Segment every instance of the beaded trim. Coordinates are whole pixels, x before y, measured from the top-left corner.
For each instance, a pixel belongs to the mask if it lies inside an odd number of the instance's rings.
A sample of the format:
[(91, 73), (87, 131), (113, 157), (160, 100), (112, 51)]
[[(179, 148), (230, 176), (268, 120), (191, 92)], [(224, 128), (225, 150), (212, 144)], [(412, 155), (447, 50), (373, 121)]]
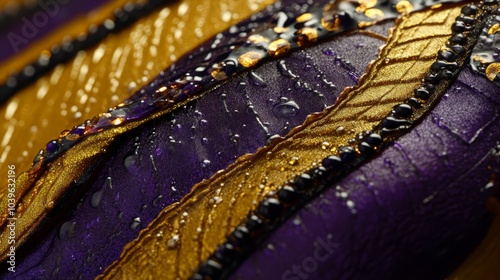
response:
[(496, 9), (485, 21), (486, 23), (479, 36), (478, 43), (474, 48), (470, 60), (470, 65), (474, 71), (485, 76), (491, 81), (500, 86), (500, 9)]
[(43, 52), (36, 61), (25, 66), (20, 72), (12, 74), (8, 77), (3, 85), (0, 85), (0, 105), (4, 104), (9, 98), (13, 96), (20, 90), (33, 82), (54, 68), (59, 64), (69, 61), (80, 51), (94, 46), (112, 32), (118, 32), (163, 5), (165, 1), (157, 0), (150, 0), (144, 3), (137, 3), (129, 2), (121, 8), (114, 10), (114, 19), (108, 19), (99, 25), (91, 25), (86, 33), (81, 34), (75, 38), (65, 39), (61, 44), (52, 46), (49, 52)]
[[(154, 82), (154, 90), (141, 90), (117, 106), (83, 123), (61, 133), (58, 139), (50, 141), (44, 150), (41, 150), (34, 160), (33, 165), (38, 166), (53, 159), (87, 136), (122, 124), (126, 122), (137, 120), (160, 111), (175, 109), (178, 104), (191, 100), (198, 97), (209, 89), (234, 76), (254, 67), (268, 59), (282, 56), (294, 50), (306, 47), (313, 43), (331, 38), (343, 32), (368, 26), (383, 20), (395, 18), (412, 11), (417, 11), (437, 4), (462, 2), (464, 0), (446, 0), (442, 1), (428, 0), (422, 2), (415, 0), (410, 1), (405, 0), (400, 2), (381, 1), (374, 4), (356, 3), (340, 1), (336, 4), (328, 4), (301, 15), (294, 19), (290, 19), (282, 13), (278, 15), (273, 27), (245, 38), (231, 46), (227, 46), (228, 51), (214, 58), (208, 59), (195, 69), (172, 81), (172, 77), (159, 77)], [(402, 2), (405, 8), (400, 7)]]
[(287, 182), (276, 192), (268, 195), (227, 237), (226, 241), (205, 261), (200, 264), (190, 279), (222, 279), (227, 277), (251, 252), (260, 243), (277, 227), (285, 220), (328, 186), (334, 181), (349, 173), (352, 169), (381, 151), (393, 140), (410, 129), (413, 125), (438, 99), (448, 88), (460, 72), (460, 68), (469, 56), (476, 41), (482, 27), (481, 21), (483, 16), (492, 11), (491, 6), (499, 3), (495, 1), (487, 0), (478, 5), (470, 4), (462, 8), (461, 13), (452, 27), (452, 34), (445, 46), (439, 51), (437, 60), (433, 63), (429, 71), (418, 88), (414, 90), (414, 96), (394, 107), (393, 111), (372, 131), (360, 136), (355, 147), (350, 145), (338, 147), (338, 154), (331, 155), (323, 159), (320, 166), (311, 169)]

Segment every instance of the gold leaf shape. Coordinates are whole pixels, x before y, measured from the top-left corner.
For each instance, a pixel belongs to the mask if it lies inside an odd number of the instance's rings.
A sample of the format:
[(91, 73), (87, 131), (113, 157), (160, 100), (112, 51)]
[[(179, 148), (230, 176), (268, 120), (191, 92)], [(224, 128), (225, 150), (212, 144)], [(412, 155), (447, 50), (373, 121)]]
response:
[[(137, 239), (126, 246), (119, 260), (110, 266), (101, 278), (108, 279), (117, 279), (132, 275), (140, 275), (144, 278), (187, 279), (194, 269), (215, 250), (217, 245), (223, 243), (226, 237), (269, 192), (275, 191), (288, 180), (305, 171), (336, 150), (339, 145), (344, 145), (359, 132), (373, 129), (395, 106), (410, 97), (436, 58), (439, 49), (444, 45), (451, 33), (451, 26), (460, 11), (460, 7), (443, 10), (430, 10), (413, 14), (399, 21), (385, 48), (381, 51), (380, 58), (369, 66), (368, 73), (361, 79), (359, 88), (345, 90), (335, 105), (318, 114), (310, 116), (303, 125), (294, 129), (284, 139), (259, 150), (256, 154), (243, 156), (224, 171), (216, 174), (210, 179), (195, 186), (192, 191), (179, 202), (164, 209), (160, 214), (146, 229), (142, 231)], [(420, 25), (428, 20), (436, 23)], [(162, 239), (156, 236), (162, 232)], [(175, 247), (166, 245), (175, 243)]]

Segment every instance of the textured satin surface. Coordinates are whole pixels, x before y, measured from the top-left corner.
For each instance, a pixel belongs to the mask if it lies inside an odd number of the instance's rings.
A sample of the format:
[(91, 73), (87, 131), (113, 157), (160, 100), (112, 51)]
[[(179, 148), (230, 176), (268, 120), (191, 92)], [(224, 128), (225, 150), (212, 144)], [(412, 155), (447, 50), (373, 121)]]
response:
[[(249, 101), (263, 119), (269, 119), (274, 120), (266, 125), (270, 135), (277, 133), (283, 135), (295, 125), (300, 123), (309, 111), (321, 110), (323, 105), (332, 100), (325, 98), (317, 98), (309, 103), (309, 99), (305, 103), (297, 101), (301, 97), (299, 93), (305, 90), (298, 87), (296, 95), (290, 94), (291, 99), (297, 102), (300, 108), (295, 116), (280, 115), (283, 111), (272, 110), (277, 103), (260, 101), (245, 97), (246, 91), (238, 92), (244, 88), (249, 88), (251, 92), (262, 88), (262, 92), (273, 91), (284, 91), (281, 87), (270, 87), (269, 84), (285, 85), (287, 83), (273, 80), (270, 84), (267, 78), (272, 76), (265, 67), (256, 71), (258, 77), (263, 77), (266, 82), (265, 88), (255, 76), (250, 74), (245, 75), (239, 80), (234, 80), (225, 87), (230, 89), (226, 98), (217, 97), (213, 91), (214, 98), (210, 101), (205, 98), (195, 102), (193, 106), (186, 106), (179, 115), (175, 114), (171, 119), (164, 118), (154, 122), (157, 127), (161, 128), (161, 132), (150, 127), (125, 135), (123, 139), (127, 138), (125, 145), (121, 147), (114, 147), (106, 152), (116, 154), (109, 159), (110, 163), (105, 164), (103, 171), (98, 177), (92, 178), (95, 182), (90, 191), (83, 196), (84, 201), (80, 203), (76, 200), (61, 205), (64, 209), (69, 204), (77, 205), (77, 210), (68, 213), (54, 229), (44, 236), (49, 237), (38, 248), (37, 253), (26, 259), (26, 264), (37, 263), (40, 258), (41, 253), (50, 251), (49, 247), (56, 243), (54, 251), (62, 252), (51, 259), (50, 257), (44, 260), (48, 264), (31, 270), (22, 275), (46, 275), (53, 268), (51, 276), (65, 275), (67, 269), (75, 270), (79, 261), (85, 257), (85, 264), (89, 263), (103, 255), (110, 257), (105, 251), (113, 251), (113, 248), (121, 248), (124, 242), (134, 237), (139, 229), (145, 226), (156, 214), (162, 207), (179, 200), (182, 195), (188, 191), (190, 185), (202, 178), (207, 178), (215, 171), (226, 166), (237, 156), (246, 152), (253, 151), (264, 143), (266, 138), (266, 133), (249, 108)], [(477, 141), (487, 141), (480, 137), (489, 130), (485, 129), (480, 131), (479, 136), (475, 138), (479, 125), (475, 118), (460, 124), (464, 130), (458, 129), (459, 124), (449, 121), (454, 119), (454, 110), (447, 111), (434, 120), (438, 126), (454, 133), (454, 139), (462, 139), (473, 144)], [(365, 205), (359, 204), (367, 210), (363, 213), (371, 213), (370, 210), (379, 209), (381, 205), (386, 205), (377, 200), (368, 201), (366, 193), (356, 194), (357, 187), (345, 183), (353, 193), (349, 200), (354, 201), (358, 207), (358, 201), (367, 201)], [(242, 134), (235, 133), (242, 127), (229, 125), (221, 130), (220, 124), (225, 124), (227, 114), (223, 112), (228, 108), (237, 108), (238, 112), (230, 112), (232, 117), (252, 124), (253, 129), (245, 130), (250, 126), (246, 126)], [(404, 157), (413, 153), (401, 148), (396, 148), (396, 152), (389, 153), (389, 149), (384, 155), (388, 154), (384, 169), (393, 168), (393, 172), (405, 177), (407, 173), (394, 171), (391, 159), (395, 157), (397, 162), (404, 162), (403, 167), (406, 162)], [(478, 194), (475, 201), (471, 201), (471, 208), (450, 211), (449, 215), (466, 212), (471, 217), (483, 217), (484, 211), (479, 206), (479, 199), (484, 202), (484, 196)], [(396, 223), (406, 219), (412, 214), (410, 213), (404, 217), (391, 211), (392, 207), (386, 206), (381, 214), (377, 214), (378, 221)], [(264, 244), (262, 251), (276, 259), (276, 244), (282, 246), (288, 242), (278, 238), (275, 243)], [(340, 78), (346, 86), (355, 81), (363, 69), (354, 71), (356, 75), (346, 75)], [(367, 171), (361, 175), (366, 175), (374, 180), (390, 181), (388, 174), (374, 174)], [(498, 116), (498, 107), (490, 107), (481, 105), (484, 110), (486, 120), (488, 116)], [(291, 58), (292, 71), (300, 72), (302, 67), (300, 57)], [(353, 244), (357, 240), (344, 242), (347, 246), (343, 248), (341, 242), (335, 243), (339, 245), (338, 249), (365, 247), (364, 245)], [(346, 210), (347, 200), (334, 201), (339, 214)], [(109, 231), (113, 224), (117, 225), (109, 234), (109, 238), (98, 238), (95, 233)], [(212, 117), (212, 113), (206, 111), (202, 108), (215, 108), (221, 111), (220, 117)], [(112, 201), (124, 199), (123, 194), (130, 199), (125, 199), (131, 203), (119, 206)], [(95, 275), (91, 269), (105, 269), (89, 265), (88, 271), (84, 272), (77, 269), (77, 273), (89, 273), (85, 275)], [(210, 134), (219, 129), (220, 135), (214, 138), (200, 137), (205, 133)], [(173, 178), (170, 172), (164, 172), (171, 167), (178, 170), (179, 178)], [(447, 233), (458, 233), (463, 229), (457, 226), (443, 231)], [(83, 234), (81, 224), (96, 231), (91, 234)], [(379, 41), (356, 34), (353, 39), (367, 40), (372, 42)], [(339, 44), (339, 50), (355, 51), (348, 48), (351, 42), (344, 44)], [(484, 100), (477, 98), (478, 100), (467, 99), (472, 104), (485, 104)], [(351, 275), (352, 269), (341, 266), (340, 270), (347, 275)], [(427, 168), (437, 168), (433, 161), (422, 163)], [(365, 50), (376, 55), (376, 51), (369, 49), (377, 45), (369, 43)], [(341, 73), (343, 69), (336, 64), (332, 64), (332, 70)], [(381, 249), (376, 246), (369, 247), (367, 255)], [(290, 268), (287, 262), (277, 269), (285, 271)], [(280, 251), (281, 261), (290, 254), (285, 251)], [(475, 77), (471, 75), (460, 77), (466, 80), (475, 81)], [(482, 90), (486, 96), (494, 96), (490, 89)], [(294, 219), (293, 224), (297, 226), (302, 225), (302, 219)], [(359, 175), (355, 180), (357, 184), (366, 183)], [(346, 221), (346, 225), (357, 223), (362, 219), (355, 218), (354, 221)], [(101, 253), (92, 252), (91, 248), (98, 248), (103, 245)], [(363, 260), (361, 266), (373, 269), (368, 262)], [(324, 49), (317, 51), (315, 58), (325, 54)], [(152, 142), (161, 143), (161, 149), (155, 149)], [(473, 185), (484, 179), (472, 180), (470, 189), (474, 189)], [(74, 265), (64, 267), (64, 262), (56, 260), (66, 260)], [(497, 119), (493, 118), (484, 126), (488, 128)], [(383, 197), (391, 197), (392, 192), (379, 194)], [(432, 132), (423, 129), (421, 134), (432, 135)], [(436, 146), (438, 141), (434, 139), (427, 144)], [(289, 238), (296, 238), (303, 235), (302, 231)], [(135, 157), (133, 152), (139, 147), (139, 156)], [(446, 156), (440, 156), (438, 159), (446, 163)], [(168, 195), (158, 196), (166, 188)], [(78, 244), (83, 239), (87, 245), (83, 247)], [(256, 135), (260, 141), (254, 142), (251, 137)], [(388, 252), (389, 259), (398, 253)], [(242, 81), (248, 85), (242, 87), (237, 84)], [(187, 154), (185, 148), (189, 146), (193, 147)], [(409, 141), (404, 147), (417, 143)], [(389, 218), (385, 221), (386, 217), (378, 218), (388, 213)], [(356, 60), (353, 65), (357, 69), (364, 68), (357, 66)], [(188, 165), (181, 165), (181, 161), (187, 161)], [(117, 190), (117, 186), (126, 186), (121, 190)], [(340, 57), (350, 57), (350, 55), (342, 55), (339, 51)], [(318, 219), (325, 219), (324, 215), (320, 214)], [(57, 266), (50, 266), (54, 259)], [(278, 62), (271, 67), (279, 68)], [(371, 58), (367, 56), (362, 59), (367, 61)], [(97, 216), (87, 215), (98, 212)], [(134, 136), (139, 136), (139, 140), (134, 140)], [(484, 165), (476, 170), (484, 170)], [(141, 202), (135, 198), (142, 196)], [(371, 221), (369, 214), (365, 220)], [(301, 259), (293, 259), (298, 263), (300, 263)], [(240, 100), (230, 99), (237, 96)], [(197, 134), (196, 129), (200, 129), (201, 133)], [(259, 274), (261, 270), (257, 269), (255, 273)], [(258, 110), (263, 107), (268, 111)], [(193, 156), (185, 156), (191, 152)], [(241, 269), (248, 266), (247, 262)], [(422, 215), (428, 213), (422, 210)], [(475, 220), (479, 225), (481, 220)], [(148, 176), (141, 177), (147, 172)], [(156, 157), (162, 159), (157, 162)], [(395, 187), (402, 187), (400, 183)], [(141, 218), (137, 224), (137, 217)], [(38, 242), (42, 238), (32, 241)], [(315, 214), (322, 213), (316, 210)], [(212, 160), (208, 158), (215, 158), (218, 160)], [(190, 177), (195, 172), (196, 176)], [(117, 194), (122, 197), (117, 199)], [(471, 115), (475, 112), (467, 112)], [(441, 118), (444, 114), (447, 118)], [(210, 160), (210, 164), (204, 161)], [(113, 252), (115, 256), (119, 252)], [(442, 257), (436, 257), (438, 261)], [(255, 268), (253, 263), (250, 267)], [(395, 270), (396, 275), (400, 272)], [(287, 85), (292, 87), (293, 83)], [(208, 120), (206, 123), (201, 120)], [(442, 138), (436, 137), (439, 141)], [(190, 178), (184, 181), (183, 178)], [(179, 161), (179, 157), (184, 157)], [(407, 170), (412, 170), (413, 166)], [(303, 248), (306, 252), (308, 248)], [(276, 276), (280, 276), (279, 271)], [(237, 91), (238, 95), (233, 94)], [(437, 219), (441, 217), (436, 215)], [(226, 147), (225, 151), (222, 147)], [(181, 185), (185, 185), (184, 189)], [(437, 202), (448, 203), (442, 201)], [(398, 204), (390, 204), (394, 206)]]
[[(303, 127), (275, 146), (271, 146), (266, 157), (269, 162), (265, 162), (263, 155), (267, 150), (260, 151), (256, 156), (239, 161), (224, 172), (216, 175), (208, 182), (204, 182), (196, 186), (191, 194), (185, 197), (179, 206), (165, 209), (146, 231), (142, 232), (138, 239), (127, 247), (119, 262), (114, 264), (107, 272), (106, 277), (113, 278), (138, 273), (135, 263), (151, 263), (150, 259), (155, 259), (156, 269), (140, 270), (143, 275), (163, 275), (187, 277), (194, 258), (205, 259), (208, 252), (214, 251), (214, 245), (221, 243), (223, 239), (239, 222), (249, 210), (247, 194), (257, 203), (261, 200), (265, 193), (274, 190), (275, 186), (287, 180), (276, 176), (273, 172), (281, 167), (280, 175), (296, 168), (302, 168), (311, 160), (307, 156), (315, 155), (320, 158), (310, 147), (309, 137), (317, 129), (320, 133), (314, 133), (316, 142), (321, 143), (324, 135), (332, 135), (331, 130), (321, 130), (328, 126), (323, 123), (336, 117), (333, 112), (341, 112), (342, 108), (354, 104), (354, 110), (364, 106), (370, 107), (371, 103), (367, 101), (358, 106), (359, 99), (363, 101), (363, 94), (369, 92), (378, 85), (391, 85), (391, 81), (384, 81), (393, 77), (411, 82), (412, 75), (416, 75), (419, 81), (426, 72), (418, 73), (427, 67), (419, 65), (407, 73), (400, 72), (372, 77), (369, 74), (361, 88), (367, 92), (353, 90), (353, 99), (348, 94), (339, 104), (339, 111), (332, 109), (320, 118), (314, 118)], [(441, 28), (433, 27), (444, 22), (449, 26), (454, 22), (457, 10), (450, 14), (450, 10), (414, 14), (414, 18), (410, 16), (406, 26), (402, 24), (401, 28), (419, 39), (414, 40), (407, 52), (403, 52), (401, 46), (407, 41), (406, 33), (394, 40), (382, 54), (383, 59), (389, 58), (385, 66), (378, 68), (378, 64), (374, 63), (373, 73), (385, 73), (392, 67), (390, 60), (407, 62), (405, 55), (419, 50), (419, 46), (425, 46), (425, 51), (415, 58), (415, 65), (426, 59), (432, 61), (433, 47), (435, 53), (445, 41), (439, 41)], [(383, 95), (378, 105), (382, 108), (387, 99), (397, 103), (406, 90), (412, 91), (413, 87), (408, 85), (408, 88), (394, 91), (395, 100)], [(257, 190), (245, 194), (246, 189), (254, 190), (260, 175), (262, 179), (262, 195), (256, 195)], [(168, 250), (161, 246), (169, 236), (174, 240), (174, 246)], [(360, 118), (360, 122), (373, 121), (369, 114), (357, 114), (353, 119)], [(334, 218), (342, 222), (346, 222), (347, 216), (345, 212)], [(404, 54), (402, 58), (391, 56), (392, 52)], [(211, 208), (210, 199), (217, 201), (218, 196), (221, 203), (217, 202)], [(224, 218), (222, 213), (232, 212), (232, 217)], [(427, 22), (427, 29), (417, 27), (423, 22)], [(331, 125), (339, 124), (345, 120), (341, 119)], [(288, 161), (296, 153), (297, 159)], [(275, 162), (280, 155), (282, 162)], [(434, 31), (439, 36), (430, 36)], [(186, 211), (185, 220), (181, 211)], [(430, 42), (425, 40), (429, 37), (433, 38)], [(381, 116), (386, 114), (377, 111)], [(229, 199), (232, 193), (234, 200)], [(240, 194), (236, 198), (233, 194)], [(174, 264), (173, 268), (168, 264)]]
[[(55, 226), (49, 222), (49, 232), (39, 235), (36, 242), (26, 245), (29, 249), (19, 268), (21, 275), (39, 276), (46, 275), (45, 271), (58, 268), (58, 275), (95, 275), (119, 256), (121, 250), (115, 250), (135, 238), (139, 230), (143, 228), (166, 206), (177, 201), (188, 192), (195, 183), (208, 178), (216, 171), (224, 168), (240, 155), (252, 152), (266, 143), (269, 136), (277, 134), (284, 136), (290, 129), (302, 123), (308, 114), (321, 111), (327, 105), (332, 104), (344, 87), (353, 86), (370, 61), (376, 58), (378, 48), (384, 42), (369, 35), (352, 34), (315, 47), (306, 51), (295, 53), (283, 60), (292, 73), (300, 73), (304, 68), (305, 59), (317, 73), (323, 73), (324, 77), (333, 77), (334, 88), (324, 82), (312, 75), (306, 79), (317, 82), (309, 90), (296, 85), (296, 81), (277, 72), (280, 61), (273, 61), (255, 70), (233, 79), (226, 84), (169, 116), (163, 117), (136, 131), (127, 134), (107, 151), (111, 156), (81, 201), (63, 202), (66, 213)], [(76, 255), (83, 256), (71, 261), (72, 265), (57, 264), (57, 259), (69, 259)], [(296, 103), (298, 109), (285, 104), (279, 98), (285, 98)], [(178, 62), (183, 68), (193, 64), (187, 58)], [(338, 56), (330, 57), (323, 52), (336, 50)], [(365, 42), (363, 47), (353, 48), (349, 47), (361, 41)], [(256, 77), (261, 77), (266, 84), (255, 83)], [(131, 228), (136, 217), (140, 217), (140, 223)], [(387, 23), (381, 31), (385, 32), (393, 24)], [(329, 59), (331, 63), (318, 63), (322, 58)], [(40, 262), (44, 265), (32, 268), (31, 264)], [(350, 57), (347, 69), (343, 57)], [(81, 240), (85, 240), (85, 247), (80, 247)], [(85, 270), (77, 269), (85, 265)], [(227, 122), (228, 117), (235, 121)], [(223, 93), (227, 98), (220, 98)]]
[(63, 25), (68, 21), (75, 17), (80, 16), (102, 5), (107, 0), (93, 0), (81, 1), (67, 0), (58, 2), (54, 0), (52, 1), (45, 1), (42, 3), (50, 3), (50, 5), (44, 5), (43, 8), (38, 8), (37, 12), (15, 19), (15, 22), (10, 23), (7, 30), (0, 30), (0, 56), (0, 63), (12, 56), (16, 55), (30, 45), (30, 44), (48, 34), (61, 25)]
[[(239, 4), (232, 1), (217, 2), (206, 0), (190, 0), (188, 1), (176, 1), (140, 20), (129, 28), (117, 34), (111, 34), (96, 47), (81, 52), (70, 62), (60, 65), (33, 84), (20, 91), (6, 104), (0, 108), (1, 130), (3, 135), (0, 143), (0, 173), (6, 174), (8, 164), (16, 164), (18, 171), (25, 171), (31, 166), (31, 162), (40, 149), (44, 148), (47, 142), (58, 137), (60, 132), (95, 116), (116, 105), (148, 82), (185, 53), (217, 33), (244, 19), (273, 1), (261, 0)], [(79, 19), (57, 30), (53, 36), (45, 39), (6, 63), (0, 70), (0, 81), (6, 78), (9, 71), (17, 71), (37, 58), (44, 49), (49, 49), (53, 44), (60, 43), (64, 36), (69, 34), (75, 36), (87, 30), (89, 25), (95, 22), (100, 23), (113, 14), (114, 9), (123, 5), (126, 0), (112, 2), (103, 7), (92, 16)], [(0, 182), (0, 192), (2, 196), (7, 184)]]
[[(471, 250), (478, 240), (477, 231), (484, 232), (491, 216), (485, 209), (486, 199), (491, 193), (485, 189), (492, 174), (490, 167), (496, 160), (491, 152), (500, 138), (500, 124), (497, 120), (500, 112), (500, 97), (496, 94), (499, 88), (465, 68), (457, 81), (433, 110), (409, 133), (399, 139), (380, 155), (326, 190), (321, 196), (304, 207), (272, 234), (234, 274), (231, 279), (300, 279), (297, 273), (290, 273), (281, 278), (287, 270), (292, 271), (294, 266), (303, 267), (304, 259), (313, 258), (319, 239), (328, 244), (337, 244), (326, 250), (322, 249), (321, 256), (327, 255), (322, 262), (317, 260), (318, 268), (308, 274), (302, 267), (301, 271), (313, 279), (329, 279), (329, 275), (338, 275), (338, 279), (431, 279), (441, 279), (451, 272), (446, 262), (460, 263), (465, 256), (463, 251)], [(351, 214), (348, 201), (354, 203), (357, 214)], [(297, 242), (297, 240), (309, 240), (309, 242)], [(312, 266), (306, 262), (306, 270)]]

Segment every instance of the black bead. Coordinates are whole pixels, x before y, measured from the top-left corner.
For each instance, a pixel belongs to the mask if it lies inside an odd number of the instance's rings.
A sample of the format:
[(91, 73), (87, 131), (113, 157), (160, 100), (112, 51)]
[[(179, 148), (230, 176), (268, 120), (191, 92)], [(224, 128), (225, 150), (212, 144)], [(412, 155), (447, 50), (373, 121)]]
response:
[(451, 62), (456, 60), (456, 56), (452, 51), (444, 49), (444, 50), (439, 51), (438, 55), (438, 59), (441, 59), (446, 61)]
[(96, 44), (108, 35), (110, 31), (104, 24), (97, 26), (92, 26), (89, 30), (87, 41), (89, 45), (94, 45)]
[(432, 84), (425, 84), (425, 86), (424, 86), (427, 91), (431, 94), (433, 94), (435, 91), (435, 86)]
[(371, 133), (366, 137), (365, 142), (366, 142), (372, 146), (377, 146), (381, 144), (382, 144), (383, 140), (381, 136), (379, 134), (375, 133)]
[(435, 73), (429, 73), (425, 76), (424, 81), (424, 82), (434, 84), (438, 84), (440, 80), (440, 78), (439, 74)]
[(416, 97), (426, 100), (430, 97), (431, 93), (425, 88), (424, 87), (420, 87), (420, 88), (415, 89), (414, 93)]
[(358, 150), (363, 154), (370, 155), (374, 152), (374, 147), (373, 147), (369, 144), (366, 142), (361, 142), (358, 146)]
[(65, 61), (65, 53), (64, 53), (59, 45), (54, 45), (51, 49), (51, 55), (49, 61), (51, 62), (49, 62), (51, 66), (54, 66)]
[(408, 118), (412, 116), (413, 112), (413, 110), (410, 105), (406, 104), (401, 104), (394, 107), (394, 111), (397, 116), (403, 118)]
[(246, 222), (245, 227), (253, 234), (262, 230), (264, 226), (262, 219), (255, 215), (251, 215)]
[(465, 53), (465, 48), (463, 46), (456, 44), (458, 45), (453, 45), (447, 46), (450, 48), (456, 53), (459, 54), (461, 54)]
[(215, 258), (223, 264), (227, 264), (231, 262), (234, 258), (237, 253), (235, 250), (235, 248), (232, 244), (228, 243), (224, 243), (224, 244), (218, 246), (218, 247), (214, 254), (214, 258)]
[(36, 62), (31, 64), (30, 64), (26, 66), (23, 70), (23, 75), (27, 77), (27, 78), (31, 80), (33, 78), (37, 76), (40, 69), (38, 64)]
[(327, 176), (328, 176), (328, 172), (326, 168), (322, 166), (320, 166), (315, 168), (310, 172), (311, 174), (313, 179), (317, 179), (322, 180)]
[(464, 6), (461, 11), (464, 15), (470, 16), (471, 15), (475, 15), (477, 13), (478, 9), (479, 8), (475, 5), (466, 5), (468, 6)]
[(193, 280), (204, 280), (204, 276), (198, 273), (195, 273), (188, 279)]
[(70, 134), (75, 134), (81, 136), (84, 134), (85, 130), (85, 125), (78, 125), (80, 126), (75, 126), (70, 132)]
[(437, 71), (441, 71), (443, 69), (447, 69), (451, 71), (455, 71), (458, 67), (458, 65), (456, 61), (450, 62), (442, 60), (438, 60), (431, 65), (431, 70)]
[(299, 190), (301, 191), (306, 189), (310, 187), (310, 182), (311, 184), (312, 179), (309, 174), (303, 173), (295, 178), (293, 182), (294, 186)]
[(337, 170), (341, 168), (342, 166), (342, 161), (339, 157), (331, 155), (326, 158), (322, 160), (322, 166), (328, 169), (333, 169)]
[(338, 149), (340, 157), (343, 163), (348, 163), (354, 160), (356, 156), (356, 152), (355, 151), (352, 147), (348, 146), (342, 146)]
[(461, 16), (458, 18), (466, 24), (465, 28), (467, 29), (465, 30), (470, 30), (472, 29), (471, 25), (473, 25), (476, 21), (476, 19), (468, 16)]
[(278, 199), (272, 198), (268, 198), (264, 200), (260, 203), (260, 204), (257, 211), (258, 213), (266, 218), (270, 219), (274, 219), (278, 217), (281, 212), (282, 208), (282, 206)]
[(119, 8), (114, 11), (115, 18), (114, 22), (116, 26), (116, 29), (120, 29), (126, 26), (129, 22), (130, 17), (129, 16), (123, 9)]
[(222, 265), (217, 262), (213, 260), (210, 259), (200, 264), (198, 268), (198, 272), (199, 274), (204, 276), (208, 276), (212, 278), (218, 277), (222, 271)]
[(422, 107), (422, 103), (417, 99), (414, 97), (410, 97), (412, 98), (409, 98), (407, 102), (408, 102), (409, 105), (413, 108), (417, 109), (421, 107)]
[(229, 242), (235, 246), (242, 247), (243, 247), (249, 244), (250, 240), (250, 233), (248, 229), (244, 226), (238, 226), (228, 237)]
[(458, 20), (454, 22), (451, 28), (453, 32), (458, 33), (460, 33), (466, 30), (466, 27), (464, 22), (462, 21), (458, 21)]
[(48, 142), (46, 146), (46, 149), (49, 154), (51, 154), (55, 152), (59, 149), (59, 145), (57, 141), (55, 140), (51, 140), (53, 141)]
[(467, 41), (466, 37), (461, 33), (457, 33), (459, 34), (455, 34), (451, 37), (450, 37), (449, 41), (455, 44), (457, 44), (464, 45)]
[(409, 121), (405, 120), (397, 119), (393, 117), (389, 116), (382, 121), (382, 127), (391, 130), (393, 130), (407, 127), (410, 123), (411, 124)]
[(300, 195), (298, 192), (296, 192), (294, 188), (290, 186), (286, 185), (287, 186), (282, 187), (277, 193), (278, 198), (282, 201), (288, 203), (294, 202), (295, 201), (299, 199)]
[(441, 77), (444, 79), (451, 79), (453, 76), (453, 72), (445, 69), (444, 68), (441, 72)]
[(76, 50), (73, 40), (66, 40), (62, 43), (61, 47), (64, 54), (65, 51), (67, 58), (69, 54), (70, 55), (74, 54), (79, 50)]
[(0, 104), (1, 104), (7, 101), (15, 92), (16, 91), (15, 88), (9, 86), (5, 84), (1, 86), (0, 87)]

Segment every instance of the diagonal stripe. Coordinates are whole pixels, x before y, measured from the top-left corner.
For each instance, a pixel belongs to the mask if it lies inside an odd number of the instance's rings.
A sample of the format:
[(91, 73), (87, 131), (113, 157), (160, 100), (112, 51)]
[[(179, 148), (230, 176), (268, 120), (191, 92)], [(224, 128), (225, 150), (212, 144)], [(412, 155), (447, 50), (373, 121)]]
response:
[[(335, 152), (338, 146), (347, 143), (359, 133), (368, 130), (372, 130), (391, 110), (396, 101), (400, 103), (413, 95), (413, 90), (418, 83), (406, 84), (395, 82), (404, 79), (422, 79), (432, 63), (432, 59), (423, 59), (422, 63), (415, 64), (415, 59), (431, 57), (433, 53), (435, 59), (440, 48), (447, 40), (443, 37), (435, 37), (422, 44), (413, 44), (409, 56), (402, 56), (402, 52), (393, 52), (393, 46), (397, 44), (407, 31), (419, 37), (423, 33), (432, 36), (435, 29), (430, 23), (423, 28), (417, 25), (424, 19), (431, 18), (437, 22), (443, 22), (451, 34), (450, 27), (460, 12), (459, 7), (447, 10), (432, 10), (418, 13), (400, 21), (389, 42), (381, 52), (380, 58), (369, 67), (368, 74), (361, 79), (359, 88), (345, 91), (341, 96), (338, 103), (321, 114), (310, 117), (303, 126), (295, 129), (283, 140), (259, 151), (255, 155), (242, 157), (225, 171), (217, 174), (208, 181), (198, 184), (180, 203), (167, 208), (140, 234), (139, 238), (126, 247), (119, 261), (109, 267), (103, 278), (118, 278), (122, 275), (140, 275), (155, 278), (188, 278), (199, 262), (209, 257), (218, 244), (222, 243), (230, 230), (238, 225), (262, 198), (266, 194), (276, 190), (284, 182), (316, 165), (318, 161)], [(392, 72), (392, 75), (381, 76), (376, 73), (391, 65), (391, 58), (412, 65), (412, 72)], [(166, 249), (163, 241), (159, 241), (155, 236), (160, 231), (168, 238), (180, 231), (179, 242), (182, 246)], [(196, 240), (200, 235), (196, 233), (198, 228), (202, 230), (204, 239), (202, 248)], [(352, 119), (353, 109), (364, 111), (363, 115)], [(391, 91), (390, 102), (386, 102), (382, 99), (387, 91)], [(173, 267), (166, 263), (174, 261), (180, 263), (180, 267)], [(189, 213), (189, 217), (181, 223), (183, 211)], [(324, 142), (330, 143), (331, 150), (321, 148)], [(368, 110), (353, 103), (370, 105)], [(148, 265), (154, 262), (154, 269), (144, 270)], [(343, 127), (344, 133), (338, 134), (338, 127)], [(380, 84), (376, 89), (371, 88), (372, 83)], [(207, 209), (212, 209), (210, 214), (206, 216)], [(199, 254), (192, 253), (201, 250), (201, 259)], [(231, 218), (228, 222), (228, 213)], [(180, 256), (182, 261), (177, 261)]]

